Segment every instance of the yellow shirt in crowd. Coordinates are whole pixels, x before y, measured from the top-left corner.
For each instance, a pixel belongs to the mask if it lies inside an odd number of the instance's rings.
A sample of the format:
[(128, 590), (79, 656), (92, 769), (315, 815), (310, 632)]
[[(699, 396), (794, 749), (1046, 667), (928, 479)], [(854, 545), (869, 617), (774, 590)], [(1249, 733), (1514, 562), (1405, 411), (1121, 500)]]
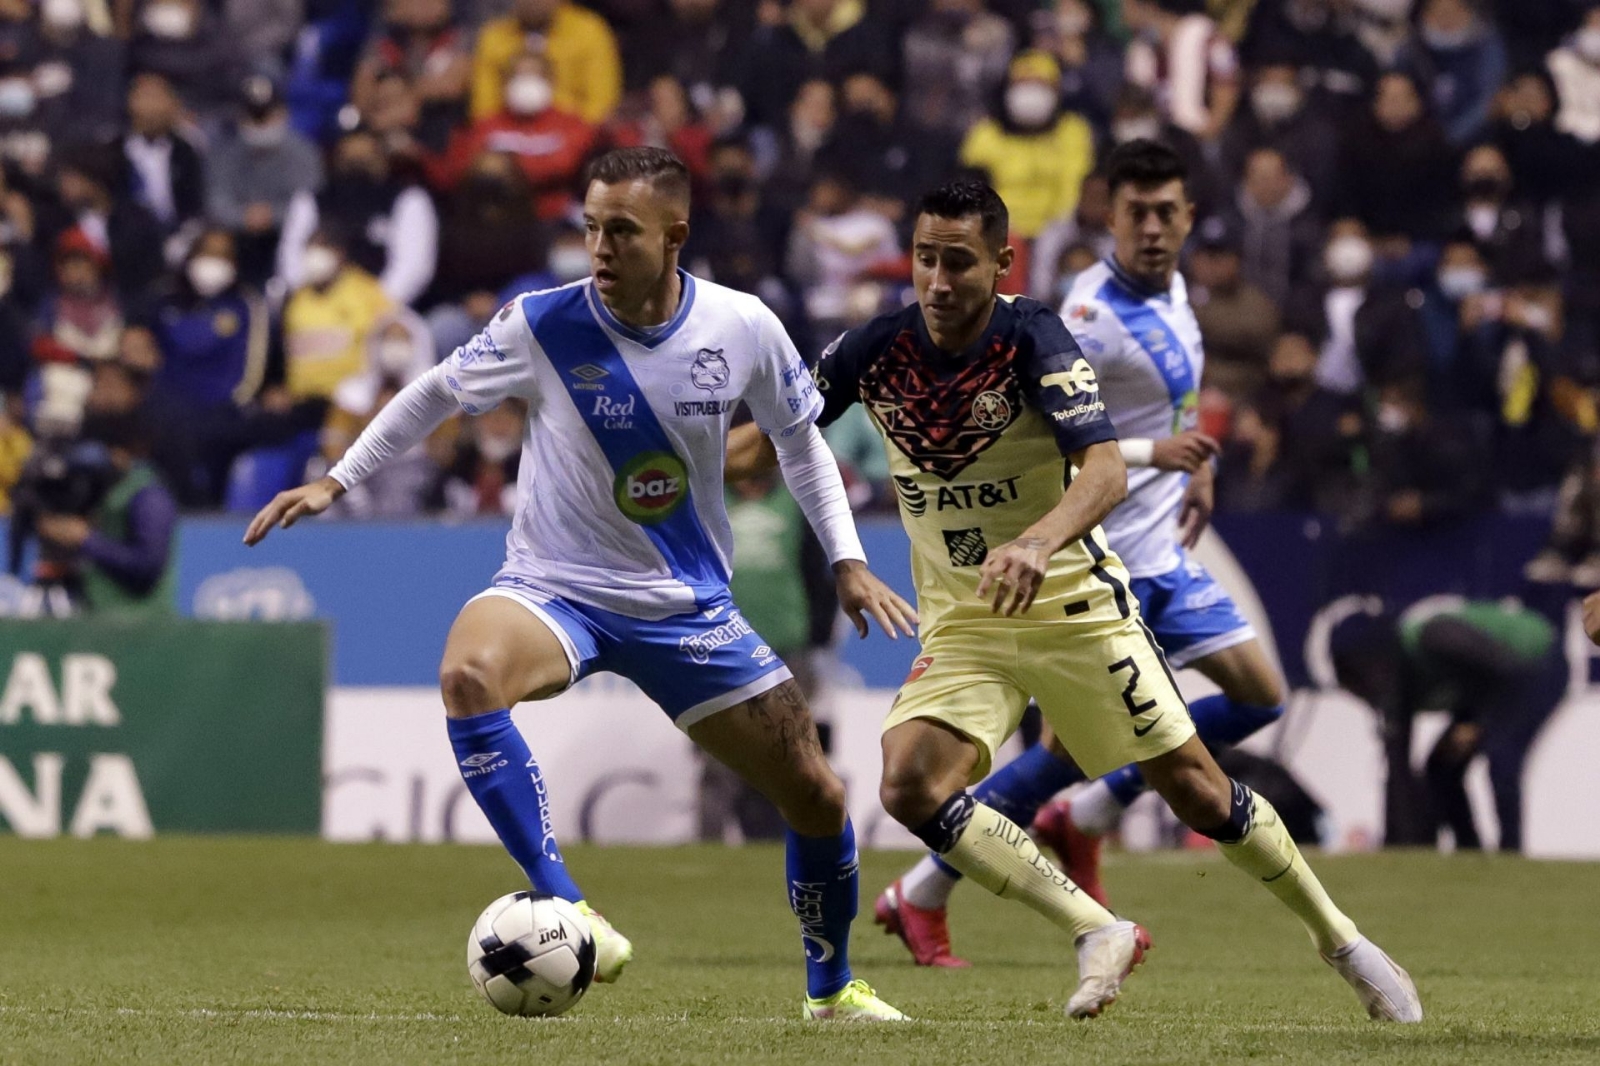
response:
[(1089, 124), (1079, 115), (1067, 113), (1060, 116), (1053, 128), (1030, 136), (1009, 131), (994, 119), (984, 119), (970, 129), (960, 149), (960, 163), (986, 171), (994, 188), (1009, 208), (1012, 233), (1028, 238), (1036, 237), (1049, 222), (1072, 213), (1077, 205), (1081, 183), (1094, 167), (1094, 148)]
[(366, 339), (377, 320), (394, 307), (375, 277), (366, 271), (348, 264), (323, 292), (307, 286), (293, 293), (285, 308), (283, 322), (286, 363), (286, 386), (294, 399), (331, 398), (339, 383), (367, 368)]
[(596, 13), (571, 3), (564, 3), (555, 11), (548, 34), (529, 34), (512, 15), (486, 23), (480, 32), (472, 66), (471, 116), (476, 119), (494, 115), (502, 109), (503, 85), (507, 72), (517, 58), (530, 49), (543, 52), (551, 64), (554, 107), (578, 115), (594, 125), (605, 122), (618, 105), (622, 94), (622, 66), (615, 38), (607, 22)]

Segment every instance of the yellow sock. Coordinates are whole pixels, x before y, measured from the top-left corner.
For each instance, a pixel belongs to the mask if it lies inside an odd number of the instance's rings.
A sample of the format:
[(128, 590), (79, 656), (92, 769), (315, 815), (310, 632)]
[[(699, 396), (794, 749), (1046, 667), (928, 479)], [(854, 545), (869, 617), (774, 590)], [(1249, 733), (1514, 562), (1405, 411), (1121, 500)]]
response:
[(1231, 844), (1218, 842), (1222, 853), (1231, 863), (1262, 883), (1267, 889), (1300, 918), (1320, 953), (1329, 954), (1355, 940), (1359, 934), (1354, 923), (1336, 907), (1304, 859), (1273, 806), (1262, 796), (1254, 794), (1253, 828), (1239, 841)]
[(1085, 933), (1114, 923), (1117, 919), (1058, 870), (1041, 854), (1037, 846), (1020, 827), (992, 808), (978, 803), (964, 832), (941, 858), (973, 881), (1002, 898), (1020, 901), (1069, 934), (1075, 940)]

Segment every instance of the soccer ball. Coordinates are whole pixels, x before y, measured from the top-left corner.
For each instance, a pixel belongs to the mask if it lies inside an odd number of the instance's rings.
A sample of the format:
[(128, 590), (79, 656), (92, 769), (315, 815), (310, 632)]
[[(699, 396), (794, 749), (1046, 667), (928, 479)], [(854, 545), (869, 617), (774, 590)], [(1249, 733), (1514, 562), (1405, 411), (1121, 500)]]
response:
[(467, 949), (468, 972), (476, 987), (495, 1008), (508, 1015), (555, 1016), (573, 1007), (583, 995), (594, 977), (597, 949), (586, 918), (568, 901), (540, 893), (522, 891), (499, 897), (484, 910), (470, 931)]

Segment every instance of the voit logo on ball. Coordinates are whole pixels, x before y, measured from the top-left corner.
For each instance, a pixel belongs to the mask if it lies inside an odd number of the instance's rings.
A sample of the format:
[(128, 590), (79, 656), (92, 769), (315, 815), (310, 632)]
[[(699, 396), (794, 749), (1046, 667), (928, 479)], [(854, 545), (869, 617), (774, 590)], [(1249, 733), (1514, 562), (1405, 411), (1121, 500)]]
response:
[(621, 512), (634, 523), (653, 524), (671, 515), (686, 497), (688, 488), (686, 467), (678, 457), (669, 453), (651, 452), (636, 457), (627, 463), (618, 474), (614, 483), (615, 499)]

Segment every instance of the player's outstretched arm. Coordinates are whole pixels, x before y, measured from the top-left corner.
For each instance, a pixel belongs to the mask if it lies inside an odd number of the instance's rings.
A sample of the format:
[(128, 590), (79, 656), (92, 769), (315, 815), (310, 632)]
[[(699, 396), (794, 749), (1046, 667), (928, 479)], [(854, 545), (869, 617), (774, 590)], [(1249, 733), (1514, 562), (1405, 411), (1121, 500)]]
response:
[(776, 450), (770, 441), (753, 421), (731, 429), (728, 437), (724, 472), (725, 482), (731, 484), (768, 472), (778, 467), (778, 459)]
[(1119, 441), (1119, 447), (1126, 465), (1130, 467), (1148, 466), (1167, 471), (1179, 471), (1193, 474), (1220, 453), (1220, 446), (1215, 439), (1197, 430), (1188, 430), (1161, 440), (1126, 438)]
[(917, 620), (915, 609), (868, 570), (836, 460), (815, 424), (803, 423), (786, 435), (770, 440), (785, 483), (815, 532), (834, 570), (840, 603), (862, 638), (868, 633), (867, 615), (876, 619), (890, 639), (897, 639), (899, 631), (912, 637)]
[(337, 499), (345, 493), (346, 487), (330, 476), (325, 476), (316, 481), (278, 494), (253, 518), (244, 535), (244, 543), (249, 546), (257, 544), (275, 527), (287, 529), (301, 518), (322, 513)]
[(459, 408), (447, 383), (445, 365), (434, 367), (401, 390), (375, 417), (326, 477), (310, 484), (278, 494), (251, 522), (243, 539), (248, 546), (260, 542), (275, 525), (286, 529), (300, 518), (325, 511), (333, 501), (391, 457), (412, 448)]
[(1007, 616), (1029, 609), (1047, 572), (1050, 557), (1064, 546), (1085, 536), (1128, 495), (1126, 468), (1116, 441), (1101, 441), (1073, 455), (1072, 460), (1079, 468), (1059, 503), (1015, 539), (993, 550), (982, 564), (977, 594), (982, 600), (992, 598), (992, 609)]

